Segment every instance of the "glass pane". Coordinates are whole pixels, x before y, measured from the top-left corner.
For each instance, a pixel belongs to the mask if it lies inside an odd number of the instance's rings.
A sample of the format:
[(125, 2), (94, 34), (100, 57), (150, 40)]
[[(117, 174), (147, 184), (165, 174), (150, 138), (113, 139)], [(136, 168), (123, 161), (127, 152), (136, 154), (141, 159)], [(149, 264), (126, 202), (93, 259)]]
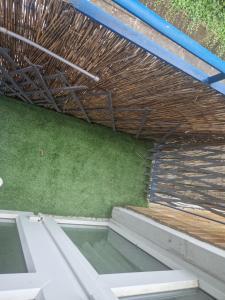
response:
[(0, 220), (0, 270), (0, 274), (15, 273), (23, 273), (27, 272), (26, 266), (21, 245), (18, 232), (17, 229), (16, 222), (12, 221), (5, 222)]
[(110, 229), (105, 228), (70, 226), (63, 226), (63, 229), (70, 238), (96, 270), (100, 274), (120, 273), (133, 272), (151, 271), (168, 270), (168, 268), (153, 257), (149, 255), (127, 240)]
[(173, 292), (161, 293), (148, 295), (142, 296), (129, 297), (119, 298), (122, 300), (211, 300), (215, 299), (213, 298), (199, 289), (189, 289), (187, 290), (177, 291)]

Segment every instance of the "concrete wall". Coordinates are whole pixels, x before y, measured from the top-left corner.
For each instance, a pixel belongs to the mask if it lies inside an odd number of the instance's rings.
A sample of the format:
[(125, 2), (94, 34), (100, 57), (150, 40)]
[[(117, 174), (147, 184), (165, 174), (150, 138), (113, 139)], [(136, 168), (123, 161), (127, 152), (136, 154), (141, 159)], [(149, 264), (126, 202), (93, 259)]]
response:
[(225, 251), (200, 241), (185, 234), (158, 223), (144, 216), (129, 210), (120, 208), (114, 208), (112, 218), (116, 228), (119, 229), (121, 234), (124, 233), (143, 249), (143, 247), (148, 251), (153, 251), (153, 254), (160, 260), (173, 268), (184, 268), (199, 275), (200, 280), (200, 286), (206, 288), (215, 294), (217, 288), (221, 290), (225, 293)]

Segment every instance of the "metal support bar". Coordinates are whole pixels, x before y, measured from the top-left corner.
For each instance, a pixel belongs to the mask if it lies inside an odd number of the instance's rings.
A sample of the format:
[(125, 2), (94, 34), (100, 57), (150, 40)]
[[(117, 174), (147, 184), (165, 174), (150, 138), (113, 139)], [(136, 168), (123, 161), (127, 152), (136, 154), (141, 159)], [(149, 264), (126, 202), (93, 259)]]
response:
[[(10, 85), (4, 81), (1, 81), (1, 87), (2, 89), (6, 87), (10, 92), (11, 90), (11, 93), (6, 92), (8, 93), (6, 94), (10, 97), (14, 97), (16, 96), (21, 98), (22, 100), (23, 101), (27, 103), (26, 99), (24, 99), (22, 95)], [(4, 89), (3, 95), (5, 95), (5, 91)]]
[[(83, 90), (87, 88), (86, 86), (69, 86), (67, 87), (62, 87), (51, 89), (49, 89), (50, 92), (54, 94), (57, 93), (67, 92), (74, 91), (79, 91)], [(39, 89), (40, 90), (38, 90), (27, 92), (28, 95), (38, 94), (42, 94), (43, 92), (43, 91)], [(23, 85), (25, 85), (24, 82)]]
[[(134, 30), (130, 27), (115, 17), (106, 12), (91, 1), (87, 0), (70, 0), (70, 3), (79, 11), (85, 15), (119, 35), (140, 47), (146, 51), (166, 62), (177, 69), (180, 70), (196, 79), (201, 82), (205, 82), (209, 76), (198, 68), (185, 61), (177, 55), (160, 46), (155, 42), (151, 40), (145, 35), (139, 32)], [(211, 83), (211, 87), (225, 95), (225, 85), (219, 82)], [(219, 63), (215, 64), (219, 67), (218, 70), (225, 73), (225, 62), (220, 59), (216, 56), (209, 52), (215, 59)], [(127, 0), (127, 6), (131, 1), (132, 3), (135, 1)], [(195, 42), (197, 45), (197, 49), (200, 45)], [(114, 1), (118, 3), (120, 1)], [(148, 10), (147, 7), (143, 6)], [(136, 2), (139, 4), (141, 2)], [(203, 46), (202, 48), (206, 50)]]
[[(70, 93), (72, 97), (72, 99), (76, 101), (79, 107), (80, 111), (84, 114), (85, 118), (87, 121), (87, 122), (91, 123), (91, 121), (85, 109), (84, 108), (82, 103), (79, 98), (76, 94), (73, 89), (70, 89), (68, 81), (65, 75), (66, 74), (64, 74), (60, 72), (58, 72), (59, 75), (59, 79), (60, 77), (64, 85), (63, 89), (68, 89), (68, 90)], [(86, 86), (85, 88), (87, 88)]]
[(53, 89), (51, 89), (51, 92), (54, 93), (65, 91), (77, 91), (84, 90), (88, 88), (87, 86), (64, 86), (66, 87), (61, 87)]
[[(13, 71), (9, 71), (9, 73), (11, 76), (18, 75), (20, 74), (25, 75), (24, 73), (32, 71), (33, 67), (34, 66), (29, 66), (21, 69), (14, 69)], [(9, 55), (8, 54), (8, 59), (7, 57), (8, 61), (10, 58), (10, 62), (14, 63), (15, 65), (15, 63)], [(17, 66), (15, 67), (17, 68)]]
[[(3, 48), (0, 47), (0, 54), (11, 64), (13, 71), (8, 72), (9, 76), (13, 76), (18, 75), (22, 76), (25, 80), (24, 82), (20, 83), (20, 86), (24, 86), (25, 85), (30, 84), (34, 89), (39, 90), (38, 86), (37, 86), (33, 80), (31, 80), (27, 73), (33, 71), (34, 69), (33, 65), (31, 65), (27, 67), (21, 69), (15, 62), (8, 53), (7, 49)], [(40, 91), (40, 92), (46, 100), (48, 103), (48, 99), (45, 94), (45, 93)], [(33, 104), (33, 101), (28, 98), (30, 103)], [(26, 96), (29, 96), (29, 93), (25, 92)], [(38, 66), (39, 68), (41, 67), (39, 66)]]
[[(117, 113), (124, 112), (144, 112), (145, 110), (146, 109), (130, 108), (114, 108), (114, 112), (119, 112)], [(90, 111), (89, 112), (93, 111), (96, 112), (94, 111), (99, 112), (106, 112), (109, 110), (106, 108), (86, 108), (86, 111)], [(79, 109), (71, 109), (71, 111), (79, 111)]]
[(214, 54), (184, 33), (168, 22), (146, 6), (139, 1), (135, 0), (114, 0), (114, 2), (141, 20), (162, 34), (200, 59), (213, 67), (223, 73), (225, 73), (225, 62)]
[(40, 82), (41, 83), (43, 87), (45, 92), (54, 108), (55, 108), (57, 112), (60, 112), (60, 110), (57, 105), (49, 89), (48, 88), (48, 87), (43, 79), (41, 74), (38, 68), (36, 67), (35, 66), (35, 71), (38, 78), (39, 78)]
[(211, 84), (222, 80), (225, 79), (225, 73), (220, 73), (213, 76), (209, 77), (208, 78), (206, 81), (207, 84)]
[(2, 33), (12, 37), (38, 49), (55, 58), (56, 59), (57, 59), (65, 64), (66, 64), (87, 76), (92, 79), (96, 81), (99, 81), (99, 77), (94, 75), (78, 66), (78, 65), (72, 63), (58, 55), (49, 50), (30, 40), (7, 29), (2, 27), (0, 27), (0, 32), (2, 32)]
[(8, 71), (5, 71), (3, 67), (0, 64), (0, 70), (2, 73), (5, 79), (6, 78), (11, 83), (14, 89), (13, 90), (18, 94), (20, 98), (26, 102), (31, 103), (32, 105), (32, 103), (25, 93), (23, 91), (17, 84), (13, 79), (7, 72)]
[[(32, 66), (30, 66), (26, 68), (22, 69), (17, 69), (19, 68), (18, 66), (8, 53), (9, 51), (9, 49), (0, 47), (0, 55), (4, 58), (10, 63), (13, 70), (14, 71), (8, 72), (7, 72), (9, 77), (13, 79), (13, 77), (14, 75), (22, 73), (22, 77), (28, 82), (33, 85), (34, 84), (30, 79), (25, 72), (32, 69)], [(34, 103), (29, 99), (27, 98), (24, 99), (28, 99), (28, 102), (32, 104)], [(22, 92), (22, 89), (21, 90)]]
[(33, 69), (43, 88), (48, 98), (49, 102), (51, 102), (51, 103), (57, 112), (60, 112), (60, 110), (57, 105), (47, 85), (45, 81), (42, 76), (41, 72), (40, 72), (38, 67), (37, 66), (37, 65), (31, 63), (27, 57), (25, 57), (25, 59), (32, 67), (33, 65)]

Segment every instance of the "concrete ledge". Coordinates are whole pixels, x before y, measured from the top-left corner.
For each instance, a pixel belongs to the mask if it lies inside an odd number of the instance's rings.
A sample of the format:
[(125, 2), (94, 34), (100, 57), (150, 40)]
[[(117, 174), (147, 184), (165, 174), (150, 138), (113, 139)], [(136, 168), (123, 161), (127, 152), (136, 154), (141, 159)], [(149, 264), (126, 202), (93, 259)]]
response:
[(173, 267), (171, 264), (171, 260), (181, 268), (192, 272), (200, 278), (200, 286), (213, 295), (218, 292), (218, 299), (224, 299), (225, 289), (225, 251), (204, 242), (198, 240), (188, 235), (160, 224), (147, 217), (127, 209), (119, 208), (114, 208), (112, 215), (112, 223), (119, 228), (122, 235), (123, 231), (126, 234), (133, 233), (133, 242), (138, 243), (139, 247), (146, 246), (146, 250), (149, 245), (155, 245), (155, 251), (153, 246), (149, 246), (156, 252), (160, 247), (165, 258), (164, 262), (168, 259), (168, 266)]

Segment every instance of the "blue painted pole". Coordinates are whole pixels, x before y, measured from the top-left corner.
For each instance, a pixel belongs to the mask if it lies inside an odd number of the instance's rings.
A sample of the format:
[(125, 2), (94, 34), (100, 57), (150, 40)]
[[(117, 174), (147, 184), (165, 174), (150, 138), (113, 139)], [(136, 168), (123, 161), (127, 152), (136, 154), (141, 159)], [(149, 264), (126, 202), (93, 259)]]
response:
[(208, 77), (208, 78), (205, 82), (205, 83), (210, 84), (220, 81), (225, 79), (225, 74), (221, 73), (214, 75), (210, 77)]
[(225, 74), (225, 61), (224, 61), (205, 48), (171, 24), (162, 18), (143, 4), (137, 0), (112, 0), (117, 4), (150, 26), (182, 47), (219, 71)]
[(124, 38), (135, 44), (153, 55), (166, 62), (170, 65), (179, 70), (180, 70), (198, 80), (199, 81), (210, 85), (212, 88), (225, 95), (225, 84), (213, 80), (213, 83), (209, 84), (209, 80), (209, 75), (204, 72), (195, 66), (187, 62), (175, 54), (160, 46), (154, 41), (139, 32), (134, 30), (118, 19), (103, 10), (90, 0), (69, 0), (71, 4), (76, 9), (96, 22), (100, 24)]

